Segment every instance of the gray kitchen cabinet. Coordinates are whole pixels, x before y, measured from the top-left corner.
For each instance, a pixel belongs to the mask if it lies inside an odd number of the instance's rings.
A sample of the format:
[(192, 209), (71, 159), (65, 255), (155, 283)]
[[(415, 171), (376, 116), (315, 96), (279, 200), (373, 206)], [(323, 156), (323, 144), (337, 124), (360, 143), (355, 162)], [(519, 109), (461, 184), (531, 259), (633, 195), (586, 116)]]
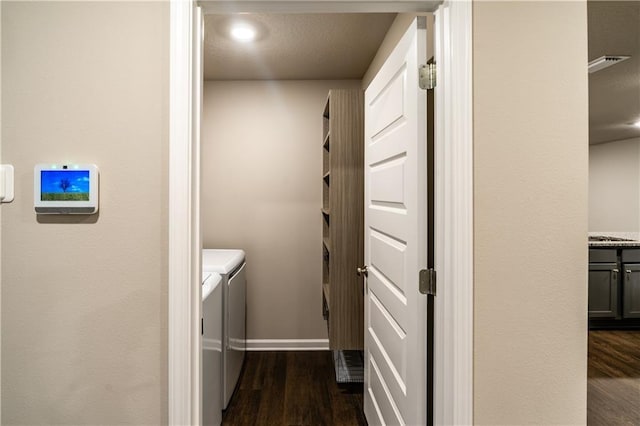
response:
[(623, 318), (640, 318), (640, 264), (624, 264), (623, 303)]
[[(616, 318), (618, 315), (618, 275), (619, 271), (617, 262), (608, 262), (604, 263), (589, 263), (588, 286), (588, 308), (589, 318)], [(638, 270), (640, 273), (640, 264)]]
[(606, 247), (596, 247), (590, 246), (589, 252), (588, 297), (589, 324), (591, 328), (623, 328), (640, 329), (640, 247), (636, 245), (631, 247), (620, 244)]

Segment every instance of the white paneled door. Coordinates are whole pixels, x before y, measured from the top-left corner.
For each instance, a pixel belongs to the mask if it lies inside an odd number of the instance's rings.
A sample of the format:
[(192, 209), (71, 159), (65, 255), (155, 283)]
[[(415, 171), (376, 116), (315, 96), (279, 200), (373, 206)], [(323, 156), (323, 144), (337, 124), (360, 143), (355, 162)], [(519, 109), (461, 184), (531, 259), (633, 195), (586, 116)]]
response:
[(427, 353), (426, 349), (427, 319), (427, 297), (419, 292), (419, 271), (427, 266), (427, 175), (426, 92), (418, 88), (418, 66), (426, 62), (426, 39), (425, 18), (418, 17), (412, 24), (365, 92), (365, 261), (368, 266), (368, 273), (365, 298), (365, 379), (364, 410), (369, 425), (425, 425), (427, 420)]

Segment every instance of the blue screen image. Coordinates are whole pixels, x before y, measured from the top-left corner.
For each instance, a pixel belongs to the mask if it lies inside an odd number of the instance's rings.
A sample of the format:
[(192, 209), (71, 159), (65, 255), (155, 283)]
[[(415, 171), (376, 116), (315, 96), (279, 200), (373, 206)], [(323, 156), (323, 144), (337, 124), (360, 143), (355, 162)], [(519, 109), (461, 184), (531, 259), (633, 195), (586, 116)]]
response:
[(87, 170), (41, 170), (41, 201), (89, 201), (90, 191), (90, 172)]

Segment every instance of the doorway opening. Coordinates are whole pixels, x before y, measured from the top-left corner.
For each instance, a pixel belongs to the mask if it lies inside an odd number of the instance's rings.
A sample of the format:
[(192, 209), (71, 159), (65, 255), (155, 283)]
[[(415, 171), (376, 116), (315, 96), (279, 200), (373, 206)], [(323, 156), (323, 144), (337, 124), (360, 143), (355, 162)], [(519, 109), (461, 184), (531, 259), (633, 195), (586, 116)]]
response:
[[(333, 91), (364, 91), (376, 75), (389, 53), (414, 19), (416, 14), (351, 13), (347, 14), (208, 14), (204, 16), (204, 70), (201, 148), (201, 211), (204, 248), (242, 248), (247, 254), (247, 364), (237, 390), (225, 413), (224, 424), (232, 424), (245, 416), (251, 401), (259, 407), (267, 403), (276, 411), (252, 412), (265, 418), (285, 416), (285, 422), (302, 423), (305, 413), (323, 417), (339, 415), (350, 416), (356, 424), (362, 420), (362, 385), (350, 384), (335, 386), (335, 376), (313, 381), (318, 369), (327, 369), (327, 352), (297, 352), (303, 350), (326, 350), (338, 347), (361, 351), (362, 346), (332, 342), (327, 333), (327, 321), (321, 315), (328, 305), (327, 273), (321, 260), (337, 254), (336, 242), (328, 239), (327, 229), (340, 221), (335, 203), (329, 210), (323, 202), (323, 191), (331, 185), (333, 191), (340, 182), (337, 165), (329, 178), (325, 169), (329, 156), (336, 156), (339, 136), (334, 130), (329, 143), (323, 117), (329, 94)], [(319, 408), (319, 401), (332, 400), (351, 408), (339, 414)], [(362, 281), (359, 283), (360, 302), (351, 309), (362, 318)], [(278, 388), (280, 375), (289, 372), (287, 383), (294, 389)], [(264, 386), (257, 400), (255, 385), (256, 376), (261, 383), (272, 383), (275, 387)], [(243, 28), (246, 40), (233, 40), (234, 28)], [(363, 210), (363, 200), (357, 199), (345, 211)], [(348, 373), (348, 380), (362, 381), (362, 363), (358, 380), (357, 371)], [(433, 43), (433, 17), (429, 14), (431, 34), (426, 38)], [(280, 367), (265, 370), (262, 366), (276, 362)], [(335, 283), (331, 291), (334, 304), (338, 293)], [(329, 329), (329, 336), (341, 340), (340, 334)], [(358, 263), (348, 266), (353, 277)], [(432, 43), (425, 55), (433, 57)], [(295, 403), (286, 396), (296, 393)], [(345, 186), (355, 178), (346, 177)], [(433, 356), (426, 357), (432, 367)]]
[[(640, 122), (640, 2), (588, 2), (589, 118), (589, 258), (588, 272), (589, 316), (588, 347), (587, 421), (589, 425), (640, 424), (640, 273), (640, 249), (640, 127), (633, 126), (636, 121)], [(623, 62), (604, 69), (597, 66), (597, 59), (613, 53), (630, 57)]]

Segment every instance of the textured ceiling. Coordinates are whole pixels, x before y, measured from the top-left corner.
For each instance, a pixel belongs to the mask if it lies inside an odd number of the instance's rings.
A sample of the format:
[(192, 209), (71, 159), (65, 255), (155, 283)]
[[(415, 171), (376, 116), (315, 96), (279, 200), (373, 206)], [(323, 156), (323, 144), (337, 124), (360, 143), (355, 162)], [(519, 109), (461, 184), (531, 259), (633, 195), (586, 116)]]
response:
[[(358, 79), (363, 76), (396, 14), (261, 14), (205, 15), (204, 76), (206, 80), (333, 79)], [(640, 119), (640, 1), (588, 1), (588, 61), (604, 55), (631, 55), (629, 60), (589, 75), (589, 143), (594, 144), (640, 136), (640, 129), (630, 124)], [(244, 44), (233, 41), (228, 36), (229, 25), (236, 20), (250, 21), (260, 30), (257, 42)]]
[[(352, 13), (348, 14), (265, 14), (205, 15), (204, 80), (269, 80), (360, 79), (367, 69), (396, 14), (369, 14)], [(228, 36), (230, 24), (235, 21), (248, 21), (258, 28), (258, 39), (251, 43), (237, 43)]]
[(588, 1), (588, 57), (589, 61), (604, 55), (631, 55), (630, 59), (589, 75), (589, 141), (593, 144), (636, 137), (640, 137), (640, 128), (630, 125), (634, 122), (640, 120), (640, 1), (603, 2)]

